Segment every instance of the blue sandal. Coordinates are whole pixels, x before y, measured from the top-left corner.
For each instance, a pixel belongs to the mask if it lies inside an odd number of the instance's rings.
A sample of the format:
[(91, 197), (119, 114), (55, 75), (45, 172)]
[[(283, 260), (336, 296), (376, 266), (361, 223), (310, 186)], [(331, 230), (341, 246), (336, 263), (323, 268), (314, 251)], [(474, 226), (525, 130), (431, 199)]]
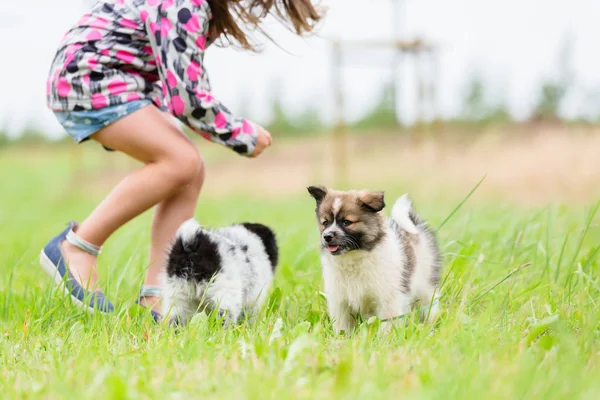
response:
[(78, 225), (74, 222), (70, 222), (68, 227), (62, 232), (51, 240), (42, 250), (40, 256), (40, 264), (42, 268), (54, 281), (57, 286), (63, 287), (65, 292), (70, 296), (76, 304), (80, 305), (88, 312), (93, 314), (95, 312), (108, 313), (114, 311), (114, 307), (101, 291), (90, 292), (80, 285), (70, 272), (64, 260), (61, 250), (61, 243), (66, 240), (73, 245), (90, 254), (97, 256), (101, 251), (101, 247), (92, 244), (86, 241), (75, 234), (74, 230)]
[[(144, 286), (140, 291), (138, 298), (135, 303), (141, 307), (146, 309), (148, 308), (141, 304), (141, 298), (146, 296), (157, 297), (162, 298), (162, 290), (160, 287), (150, 286)], [(149, 310), (155, 322), (159, 323), (162, 319), (162, 315), (159, 313), (151, 309), (147, 309)]]

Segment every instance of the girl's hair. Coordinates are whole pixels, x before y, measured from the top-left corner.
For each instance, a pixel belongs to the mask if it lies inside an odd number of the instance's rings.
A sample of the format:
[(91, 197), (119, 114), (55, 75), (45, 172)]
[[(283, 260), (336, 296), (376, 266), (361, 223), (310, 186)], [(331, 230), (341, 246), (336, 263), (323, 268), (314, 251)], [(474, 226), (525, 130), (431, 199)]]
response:
[(247, 50), (256, 50), (255, 45), (248, 32), (257, 31), (272, 40), (260, 25), (263, 18), (270, 14), (277, 18), (282, 23), (292, 29), (299, 35), (311, 32), (322, 17), (322, 11), (313, 5), (311, 0), (208, 0), (213, 17), (210, 23), (211, 27), (211, 32), (222, 37), (227, 43), (236, 44)]

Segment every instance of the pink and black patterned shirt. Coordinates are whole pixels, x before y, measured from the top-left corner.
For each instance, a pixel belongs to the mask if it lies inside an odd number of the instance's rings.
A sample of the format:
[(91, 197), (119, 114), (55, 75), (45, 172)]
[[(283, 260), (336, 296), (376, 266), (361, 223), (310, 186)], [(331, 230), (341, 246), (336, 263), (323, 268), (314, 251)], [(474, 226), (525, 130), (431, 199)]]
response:
[(212, 17), (209, 4), (206, 0), (100, 0), (89, 13), (84, 15), (64, 37), (52, 64), (47, 86), (47, 100), (49, 108), (55, 111), (77, 111), (92, 110), (142, 99), (152, 100), (159, 107), (166, 104), (171, 113), (189, 127), (207, 139), (229, 147), (241, 154), (250, 154), (255, 146), (257, 132), (253, 124), (243, 119), (235, 117), (228, 109), (211, 95), (209, 79), (203, 65), (204, 52), (208, 45), (209, 22)]

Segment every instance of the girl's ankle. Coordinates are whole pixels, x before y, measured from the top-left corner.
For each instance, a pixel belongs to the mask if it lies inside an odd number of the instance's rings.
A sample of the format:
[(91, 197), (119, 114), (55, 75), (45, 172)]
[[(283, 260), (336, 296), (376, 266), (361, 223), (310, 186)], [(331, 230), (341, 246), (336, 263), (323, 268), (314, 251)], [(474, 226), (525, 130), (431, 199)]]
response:
[(155, 311), (160, 311), (160, 308), (161, 298), (156, 296), (152, 296), (146, 295), (148, 296), (141, 296), (139, 301), (142, 306), (146, 308), (151, 309)]
[(61, 250), (65, 256), (70, 255), (85, 256), (86, 258), (96, 260), (97, 256), (89, 253), (83, 250), (72, 244), (66, 240), (61, 243)]

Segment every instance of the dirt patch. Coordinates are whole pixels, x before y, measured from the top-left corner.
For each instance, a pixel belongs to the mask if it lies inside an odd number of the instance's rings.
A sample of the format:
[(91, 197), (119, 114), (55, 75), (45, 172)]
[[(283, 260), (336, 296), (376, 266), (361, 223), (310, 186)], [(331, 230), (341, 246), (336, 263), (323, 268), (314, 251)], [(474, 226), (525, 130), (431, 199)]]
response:
[[(350, 138), (346, 148), (328, 138), (319, 138), (303, 140), (280, 140), (260, 158), (251, 160), (214, 149), (212, 145), (200, 142), (202, 148), (207, 154), (207, 179), (204, 196), (221, 196), (233, 193), (266, 196), (289, 196), (305, 192), (305, 187), (310, 184), (334, 185), (335, 162), (341, 153), (347, 161), (345, 183), (336, 185), (344, 187), (404, 190), (421, 195), (464, 195), (486, 174), (486, 178), (477, 195), (520, 204), (546, 204), (550, 202), (565, 202), (588, 203), (600, 199), (600, 130), (554, 129), (521, 135), (504, 135), (498, 132), (484, 134), (471, 140), (441, 139), (426, 138), (420, 141), (410, 140), (404, 135), (372, 135)], [(113, 185), (126, 171), (119, 167), (118, 172), (92, 171), (88, 173), (100, 173), (104, 176), (93, 181)]]

